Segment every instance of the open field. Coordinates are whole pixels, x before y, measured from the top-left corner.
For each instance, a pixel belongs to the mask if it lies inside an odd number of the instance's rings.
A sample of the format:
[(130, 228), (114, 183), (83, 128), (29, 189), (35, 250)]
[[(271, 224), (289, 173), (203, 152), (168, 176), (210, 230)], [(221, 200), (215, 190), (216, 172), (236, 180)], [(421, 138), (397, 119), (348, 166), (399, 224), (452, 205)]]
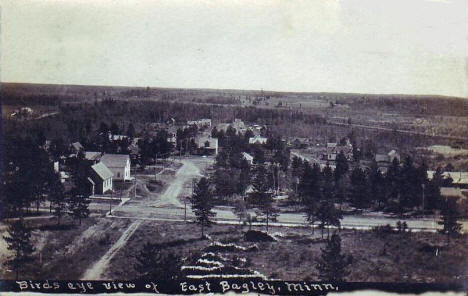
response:
[[(259, 246), (257, 250), (249, 251), (219, 251), (220, 255), (226, 257), (237, 256), (246, 260), (245, 268), (259, 272), (269, 278), (288, 280), (317, 280), (316, 262), (324, 245), (318, 229), (313, 235), (310, 228), (273, 228), (269, 231), (277, 240), (272, 242), (251, 242), (245, 240), (244, 234), (248, 227), (215, 225), (207, 231), (211, 239), (200, 239), (200, 229), (198, 225), (173, 222), (144, 221), (112, 258), (100, 277), (102, 279), (133, 279), (139, 276), (134, 269), (135, 257), (145, 242), (160, 244), (164, 249), (186, 259), (185, 265), (193, 264), (212, 242), (231, 243), (241, 247)], [(370, 231), (362, 232), (341, 230), (343, 252), (353, 255), (353, 262), (348, 280), (352, 281), (395, 282), (447, 282), (466, 280), (468, 276), (466, 268), (468, 253), (467, 235), (455, 239), (447, 246), (445, 236), (428, 233), (387, 234)], [(87, 269), (91, 268), (118, 239), (132, 221), (124, 219), (87, 219), (79, 226), (56, 229), (52, 227), (45, 227), (41, 234), (35, 231), (34, 236), (38, 250), (35, 254), (37, 260), (41, 257), (43, 262), (23, 275), (33, 279), (67, 279), (80, 278)], [(12, 274), (2, 269), (2, 278), (10, 278)], [(264, 228), (253, 227), (260, 230)]]
[[(33, 234), (32, 238), (36, 249), (34, 262), (27, 266), (27, 270), (21, 276), (25, 278), (44, 279), (78, 279), (85, 270), (98, 258), (103, 255), (108, 249), (120, 236), (122, 232), (129, 223), (129, 221), (115, 220), (100, 218), (89, 218), (83, 220), (80, 225), (68, 219), (63, 219), (61, 227), (57, 227), (55, 219), (50, 219), (39, 221), (28, 221), (28, 225), (33, 229)], [(1, 278), (10, 278), (13, 276), (11, 272), (5, 268), (1, 268), (2, 271)]]

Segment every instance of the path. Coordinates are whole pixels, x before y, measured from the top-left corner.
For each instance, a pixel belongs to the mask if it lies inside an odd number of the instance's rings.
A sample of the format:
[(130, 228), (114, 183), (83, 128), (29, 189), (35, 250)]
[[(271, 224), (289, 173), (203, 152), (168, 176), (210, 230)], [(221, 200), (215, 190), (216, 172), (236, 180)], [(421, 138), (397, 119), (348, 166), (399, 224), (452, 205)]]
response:
[[(195, 176), (200, 176), (200, 171), (192, 162), (188, 161), (182, 160), (182, 166), (177, 171), (175, 175), (175, 179), (161, 196), (159, 200), (155, 202), (152, 206), (157, 208), (171, 206), (181, 208), (185, 207), (180, 202), (178, 198), (182, 191), (185, 183)], [(127, 242), (138, 228), (142, 222), (142, 219), (138, 219), (131, 224), (122, 234), (120, 238), (113, 244), (103, 257), (97, 261), (94, 265), (87, 269), (82, 278), (82, 280), (100, 280), (112, 259)], [(114, 211), (124, 206), (124, 205), (130, 198), (123, 198), (121, 203), (113, 209)], [(109, 217), (115, 217), (108, 212), (105, 216)], [(149, 207), (143, 207), (152, 211)], [(147, 194), (152, 194), (149, 190)], [(144, 210), (141, 206), (139, 210)]]
[(201, 176), (199, 168), (197, 167), (191, 162), (187, 160), (181, 160), (182, 166), (176, 172), (174, 181), (170, 185), (166, 190), (160, 197), (160, 199), (150, 206), (155, 207), (168, 207), (174, 206), (177, 208), (185, 208), (178, 198), (184, 188), (184, 184), (189, 181), (194, 177)]
[(104, 272), (107, 268), (111, 260), (126, 243), (137, 229), (140, 225), (142, 221), (141, 220), (137, 220), (130, 225), (123, 233), (119, 240), (112, 245), (112, 246), (101, 259), (85, 272), (81, 279), (82, 280), (101, 280)]

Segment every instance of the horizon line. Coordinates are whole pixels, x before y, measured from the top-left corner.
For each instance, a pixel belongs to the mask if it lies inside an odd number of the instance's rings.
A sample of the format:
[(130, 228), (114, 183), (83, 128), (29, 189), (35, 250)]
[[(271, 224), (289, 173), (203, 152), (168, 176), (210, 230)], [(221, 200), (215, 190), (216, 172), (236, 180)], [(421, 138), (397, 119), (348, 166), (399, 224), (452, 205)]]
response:
[[(176, 87), (170, 86), (166, 87), (162, 86), (153, 86), (147, 85), (145, 86), (117, 85), (82, 84), (51, 83), (29, 82), (5, 81), (0, 81), (0, 84), (18, 84), (39, 85), (62, 86), (92, 87), (106, 87), (113, 88), (111, 87), (132, 88), (146, 88), (176, 90), (196, 90), (219, 91), (232, 91), (255, 92), (283, 93), (304, 94), (336, 94), (359, 95), (389, 96), (434, 97), (440, 97), (458, 99), (468, 99), (468, 97), (450, 95), (434, 94), (419, 94), (397, 93), (377, 93), (355, 92), (333, 91), (291, 91), (279, 90), (257, 89), (226, 88), (195, 87)], [(0, 88), (0, 94), (1, 92), (1, 86)]]

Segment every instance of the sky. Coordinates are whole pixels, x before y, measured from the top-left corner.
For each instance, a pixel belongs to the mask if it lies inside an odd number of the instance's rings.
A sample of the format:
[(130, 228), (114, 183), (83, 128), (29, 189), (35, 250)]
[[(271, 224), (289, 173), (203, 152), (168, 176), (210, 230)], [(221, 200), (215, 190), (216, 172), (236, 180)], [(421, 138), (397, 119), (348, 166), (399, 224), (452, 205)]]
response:
[(139, 86), (191, 88), (258, 89), (284, 91), (421, 94), (429, 94), (468, 97), (468, 0), (265, 0), (171, 1), (81, 0), (1, 0), (1, 27), (0, 80), (6, 82)]

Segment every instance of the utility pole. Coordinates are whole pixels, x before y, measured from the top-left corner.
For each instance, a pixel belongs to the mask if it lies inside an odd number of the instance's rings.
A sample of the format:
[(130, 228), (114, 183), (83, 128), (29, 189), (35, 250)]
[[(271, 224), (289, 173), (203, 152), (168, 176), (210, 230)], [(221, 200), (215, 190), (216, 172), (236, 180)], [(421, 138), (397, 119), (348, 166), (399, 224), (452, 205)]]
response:
[(194, 190), (194, 184), (195, 180), (193, 178), (192, 180), (192, 184), (191, 188), (192, 186), (191, 191), (191, 195), (193, 198)]
[(187, 201), (186, 200), (186, 196), (184, 199), (184, 222), (186, 222), (187, 209), (186, 205)]
[(277, 167), (277, 195), (279, 194), (280, 188), (280, 165), (278, 162)]
[(424, 183), (420, 186), (422, 186), (422, 214), (424, 217), (425, 205), (425, 185)]

